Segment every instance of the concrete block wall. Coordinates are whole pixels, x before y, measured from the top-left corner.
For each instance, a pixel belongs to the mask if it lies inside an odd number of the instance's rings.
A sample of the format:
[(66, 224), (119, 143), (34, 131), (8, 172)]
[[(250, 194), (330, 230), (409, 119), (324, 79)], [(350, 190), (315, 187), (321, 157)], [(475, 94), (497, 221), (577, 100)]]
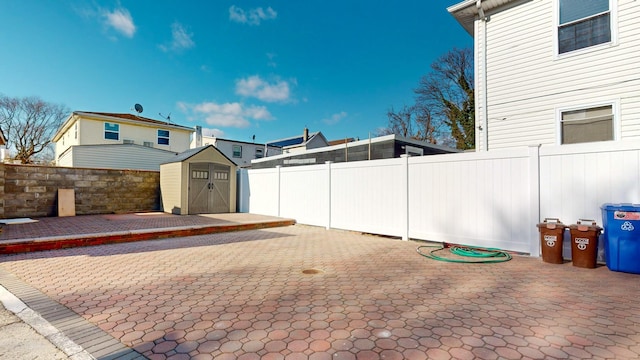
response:
[(57, 197), (58, 189), (74, 189), (76, 215), (136, 212), (159, 210), (160, 206), (159, 172), (153, 171), (72, 168), (44, 166), (0, 164), (0, 218), (37, 217), (57, 216)]

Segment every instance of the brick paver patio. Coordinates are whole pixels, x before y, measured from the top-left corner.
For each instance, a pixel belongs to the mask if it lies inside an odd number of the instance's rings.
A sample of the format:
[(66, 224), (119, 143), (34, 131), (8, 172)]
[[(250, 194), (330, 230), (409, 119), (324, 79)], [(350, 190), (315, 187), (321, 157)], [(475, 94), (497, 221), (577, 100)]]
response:
[(570, 263), (559, 265), (547, 264), (536, 258), (517, 256), (509, 262), (496, 264), (460, 264), (431, 261), (415, 253), (418, 243), (298, 225), (278, 228), (1, 256), (0, 267), (56, 302), (62, 304), (125, 345), (152, 359), (472, 359), (627, 359), (640, 357), (640, 275), (613, 272), (604, 267), (586, 269), (573, 267)]

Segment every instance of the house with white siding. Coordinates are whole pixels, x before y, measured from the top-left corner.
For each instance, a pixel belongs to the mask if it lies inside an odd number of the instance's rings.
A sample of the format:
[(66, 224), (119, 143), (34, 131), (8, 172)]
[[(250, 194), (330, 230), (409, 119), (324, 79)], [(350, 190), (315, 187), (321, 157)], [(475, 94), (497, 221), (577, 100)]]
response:
[(117, 169), (160, 170), (160, 164), (170, 160), (177, 154), (189, 149), (191, 137), (194, 130), (188, 127), (131, 114), (74, 111), (65, 121), (53, 137), (53, 141), (55, 145), (55, 162), (57, 166)]
[(250, 167), (253, 159), (260, 159), (269, 156), (278, 155), (282, 153), (282, 148), (265, 144), (225, 139), (215, 136), (203, 135), (201, 127), (197, 126), (195, 128), (196, 133), (191, 142), (191, 148), (197, 148), (208, 145), (213, 145), (236, 165), (241, 168)]
[(539, 144), (569, 146), (578, 143), (613, 142), (640, 138), (640, 62), (637, 57), (640, 52), (640, 2), (635, 0), (465, 0), (447, 9), (474, 38), (476, 109), (476, 150), (481, 151)]

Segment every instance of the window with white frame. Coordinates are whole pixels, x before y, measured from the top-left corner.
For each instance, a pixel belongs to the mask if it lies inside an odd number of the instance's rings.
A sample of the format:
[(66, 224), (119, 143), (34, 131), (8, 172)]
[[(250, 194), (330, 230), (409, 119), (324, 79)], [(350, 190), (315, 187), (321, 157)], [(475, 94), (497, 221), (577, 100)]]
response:
[(233, 158), (242, 158), (242, 146), (238, 145), (233, 145), (232, 150), (233, 155), (232, 153)]
[(164, 130), (158, 129), (157, 132), (157, 144), (162, 145), (169, 145), (170, 132), (168, 130)]
[(612, 37), (611, 14), (610, 0), (558, 0), (559, 8), (558, 37), (558, 53), (561, 54), (596, 45), (611, 42)]
[(262, 148), (256, 148), (255, 151), (255, 158), (258, 159), (265, 157), (263, 156), (264, 152)]
[(614, 116), (613, 105), (606, 105), (594, 107), (560, 112), (561, 132), (561, 144), (570, 144), (590, 142), (614, 140)]
[(119, 124), (115, 123), (111, 123), (105, 122), (104, 125), (104, 138), (107, 140), (119, 140)]

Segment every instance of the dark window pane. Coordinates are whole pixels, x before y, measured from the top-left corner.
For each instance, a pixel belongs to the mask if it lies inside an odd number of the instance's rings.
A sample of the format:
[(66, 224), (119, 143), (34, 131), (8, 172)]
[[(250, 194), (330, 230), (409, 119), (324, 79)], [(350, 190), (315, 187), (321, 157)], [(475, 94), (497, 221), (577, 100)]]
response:
[(167, 138), (158, 138), (157, 144), (158, 143), (160, 145), (169, 145), (169, 139)]
[(612, 41), (611, 40), (610, 15), (609, 13), (565, 26), (560, 27), (558, 32), (559, 42), (559, 53), (563, 53), (592, 46)]
[(110, 132), (106, 131), (105, 134), (105, 139), (112, 140), (119, 140), (119, 133), (115, 132)]

